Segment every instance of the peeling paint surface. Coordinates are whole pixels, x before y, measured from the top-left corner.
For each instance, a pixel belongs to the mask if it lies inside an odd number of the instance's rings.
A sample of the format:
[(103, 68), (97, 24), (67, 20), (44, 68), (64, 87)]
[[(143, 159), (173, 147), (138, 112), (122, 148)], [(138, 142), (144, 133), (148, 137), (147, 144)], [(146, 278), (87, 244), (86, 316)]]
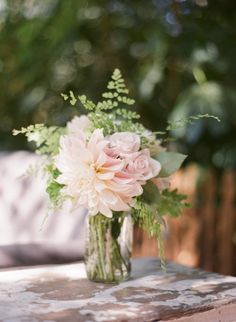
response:
[[(83, 263), (50, 266), (13, 270), (0, 270), (0, 322), (33, 322), (44, 321), (48, 322), (59, 321), (103, 322), (118, 321), (167, 321), (196, 313), (230, 305), (236, 308), (236, 277), (224, 276), (186, 267), (172, 263), (167, 264), (167, 272), (161, 271), (159, 261), (155, 259), (139, 259), (133, 261), (132, 279), (117, 285), (93, 283), (87, 280)], [(234, 321), (223, 319), (221, 321)]]

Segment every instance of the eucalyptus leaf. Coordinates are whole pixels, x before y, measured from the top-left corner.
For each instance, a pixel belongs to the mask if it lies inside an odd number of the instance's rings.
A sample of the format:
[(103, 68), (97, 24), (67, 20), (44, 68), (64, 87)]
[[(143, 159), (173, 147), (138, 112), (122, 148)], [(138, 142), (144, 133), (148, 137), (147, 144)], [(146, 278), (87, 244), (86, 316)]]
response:
[(143, 187), (143, 191), (142, 200), (149, 205), (156, 203), (160, 200), (160, 193), (156, 186), (152, 181), (148, 181)]
[(160, 172), (159, 177), (167, 177), (169, 176), (178, 170), (187, 156), (183, 154), (174, 152), (161, 152), (156, 156), (154, 157), (156, 160), (160, 162), (162, 167)]

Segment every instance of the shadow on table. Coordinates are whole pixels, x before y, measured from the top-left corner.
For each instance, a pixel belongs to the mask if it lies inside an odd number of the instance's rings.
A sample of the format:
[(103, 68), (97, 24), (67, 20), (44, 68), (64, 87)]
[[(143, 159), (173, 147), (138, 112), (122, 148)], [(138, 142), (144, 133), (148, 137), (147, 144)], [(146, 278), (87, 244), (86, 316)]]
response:
[(65, 245), (52, 245), (44, 244), (46, 245), (32, 244), (22, 244), (8, 245), (0, 246), (0, 268), (6, 268), (20, 266), (51, 264), (68, 263), (78, 261), (83, 259), (83, 249), (76, 243), (72, 243)]

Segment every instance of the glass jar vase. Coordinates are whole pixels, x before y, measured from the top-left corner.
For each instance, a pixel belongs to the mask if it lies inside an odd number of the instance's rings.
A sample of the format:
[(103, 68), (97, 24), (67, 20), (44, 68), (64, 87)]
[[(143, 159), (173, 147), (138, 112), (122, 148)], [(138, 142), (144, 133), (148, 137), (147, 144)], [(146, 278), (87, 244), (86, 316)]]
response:
[(85, 255), (85, 261), (87, 276), (91, 281), (107, 283), (118, 283), (129, 278), (131, 270), (131, 264), (130, 259), (132, 250), (133, 236), (133, 225), (131, 216), (127, 213), (114, 213), (112, 219), (100, 214), (93, 216), (88, 216), (87, 221), (86, 246)]

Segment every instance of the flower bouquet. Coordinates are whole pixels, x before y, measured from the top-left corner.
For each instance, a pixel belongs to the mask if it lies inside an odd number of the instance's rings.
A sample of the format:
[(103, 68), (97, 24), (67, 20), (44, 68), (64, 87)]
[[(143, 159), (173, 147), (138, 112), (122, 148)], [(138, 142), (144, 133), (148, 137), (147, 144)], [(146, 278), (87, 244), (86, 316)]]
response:
[(85, 255), (85, 260), (87, 275), (90, 280), (102, 282), (119, 282), (128, 278), (131, 270), (130, 259), (132, 248), (132, 231), (133, 223), (137, 223), (148, 231), (150, 235), (157, 237), (161, 257), (163, 260), (163, 255), (161, 239), (161, 227), (164, 223), (163, 216), (168, 215), (175, 217), (181, 214), (182, 208), (187, 206), (184, 195), (178, 194), (176, 190), (170, 191), (170, 176), (180, 167), (186, 156), (175, 152), (168, 152), (162, 145), (162, 140), (157, 139), (157, 134), (148, 130), (138, 121), (140, 115), (128, 108), (136, 102), (130, 96), (120, 72), (116, 68), (100, 102), (96, 103), (90, 100), (84, 95), (76, 97), (72, 90), (68, 94), (62, 94), (63, 99), (74, 106), (79, 101), (86, 113), (80, 116), (76, 116), (64, 127), (46, 126), (42, 124), (31, 125), (18, 131), (14, 130), (13, 135), (21, 133), (25, 134), (28, 140), (36, 142), (36, 152), (46, 156), (46, 162), (43, 167), (47, 175), (47, 191), (54, 208), (61, 207), (66, 200), (70, 202), (73, 209), (82, 208), (87, 209), (87, 239)]

